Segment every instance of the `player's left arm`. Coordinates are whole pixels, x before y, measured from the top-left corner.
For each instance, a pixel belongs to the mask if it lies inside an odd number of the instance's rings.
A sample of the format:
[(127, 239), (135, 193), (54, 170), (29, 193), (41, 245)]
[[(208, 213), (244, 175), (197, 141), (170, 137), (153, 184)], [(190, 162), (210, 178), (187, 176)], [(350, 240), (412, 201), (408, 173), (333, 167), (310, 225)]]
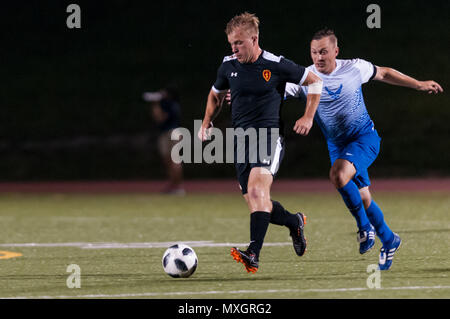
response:
[(442, 87), (436, 82), (431, 80), (427, 81), (420, 81), (402, 73), (392, 68), (386, 67), (382, 67), (376, 66), (376, 73), (373, 79), (393, 85), (402, 86), (418, 90), (419, 91), (425, 91), (430, 94), (434, 93), (435, 94), (443, 92)]

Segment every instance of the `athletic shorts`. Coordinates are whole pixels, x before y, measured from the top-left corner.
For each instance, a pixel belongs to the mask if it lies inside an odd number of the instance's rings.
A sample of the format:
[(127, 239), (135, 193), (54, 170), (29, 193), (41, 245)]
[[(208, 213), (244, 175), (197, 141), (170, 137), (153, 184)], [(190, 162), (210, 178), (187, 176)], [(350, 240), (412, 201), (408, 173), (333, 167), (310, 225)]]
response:
[(375, 129), (374, 131), (359, 136), (354, 140), (342, 146), (338, 146), (328, 141), (328, 147), (331, 164), (332, 166), (337, 159), (343, 159), (347, 160), (353, 164), (356, 170), (356, 173), (353, 180), (359, 189), (370, 185), (370, 181), (368, 173), (368, 167), (374, 162), (378, 155), (380, 150), (380, 143), (381, 139)]
[[(275, 177), (278, 171), (284, 155), (284, 141), (283, 137), (276, 134), (271, 133), (269, 128), (268, 134), (264, 135), (257, 133), (257, 143), (254, 142), (250, 143), (248, 138), (245, 139), (245, 146), (243, 143), (243, 138), (239, 143), (237, 137), (235, 137), (234, 150), (234, 159), (237, 176), (242, 193), (244, 195), (248, 192), (247, 187), (250, 172), (253, 167), (262, 167), (266, 168), (268, 173)], [(246, 158), (242, 158), (244, 154)]]
[(178, 129), (175, 128), (161, 133), (158, 138), (157, 143), (158, 148), (160, 155), (164, 158), (172, 158), (172, 160), (178, 163), (181, 162), (181, 158), (178, 154), (174, 154), (174, 158), (170, 157), (172, 156), (171, 152), (173, 147), (177, 142), (178, 144), (178, 140), (172, 140), (171, 137), (172, 133)]

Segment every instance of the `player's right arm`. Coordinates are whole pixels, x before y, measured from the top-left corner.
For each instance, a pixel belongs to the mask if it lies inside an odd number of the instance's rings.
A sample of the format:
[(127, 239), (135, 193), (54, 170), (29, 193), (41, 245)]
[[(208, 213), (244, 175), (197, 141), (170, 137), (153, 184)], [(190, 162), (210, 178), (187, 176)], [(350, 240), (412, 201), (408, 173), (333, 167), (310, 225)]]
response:
[(315, 113), (319, 104), (322, 90), (323, 82), (319, 76), (302, 66), (300, 66), (289, 60), (284, 58), (280, 60), (279, 67), (282, 74), (285, 75), (286, 82), (296, 83), (300, 86), (308, 86), (308, 92), (306, 100), (306, 106), (304, 115), (297, 120), (293, 129), (296, 133), (305, 136), (307, 135), (312, 127)]
[(198, 138), (203, 141), (207, 140), (209, 134), (208, 129), (212, 128), (212, 122), (220, 112), (221, 108), (226, 92), (217, 92), (213, 89), (211, 89), (208, 95), (205, 113), (203, 121), (198, 133)]
[[(225, 74), (226, 72), (226, 68), (223, 63), (222, 63), (217, 72), (217, 78), (208, 95), (206, 106), (205, 113), (202, 123), (197, 136), (200, 140), (204, 141), (208, 139), (210, 131), (213, 125), (212, 122), (220, 112), (222, 105), (224, 99), (229, 88), (228, 80)], [(227, 59), (225, 57), (224, 61)]]
[(313, 124), (314, 116), (320, 101), (323, 83), (320, 77), (313, 72), (309, 71), (304, 81), (300, 85), (304, 86), (308, 86), (308, 93), (306, 99), (306, 105), (304, 115), (297, 120), (295, 124), (293, 129), (296, 133), (304, 136), (308, 135), (309, 132)]

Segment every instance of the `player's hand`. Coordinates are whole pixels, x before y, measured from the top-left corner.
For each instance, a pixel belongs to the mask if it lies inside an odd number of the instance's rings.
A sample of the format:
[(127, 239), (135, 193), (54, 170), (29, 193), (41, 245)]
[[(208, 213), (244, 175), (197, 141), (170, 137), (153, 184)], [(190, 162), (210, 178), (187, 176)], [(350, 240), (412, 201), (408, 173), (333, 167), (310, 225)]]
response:
[(225, 100), (229, 106), (230, 104), (231, 106), (231, 92), (229, 89), (226, 94)]
[(304, 136), (308, 135), (309, 132), (313, 124), (313, 119), (303, 116), (296, 121), (293, 129), (296, 133), (301, 135)]
[(211, 131), (213, 127), (213, 123), (211, 121), (207, 126), (202, 124), (202, 125), (199, 130), (197, 135), (200, 140), (203, 141), (209, 140), (211, 136)]
[(443, 90), (442, 88), (437, 82), (433, 81), (420, 81), (418, 90), (421, 91), (427, 91), (429, 95), (433, 93), (436, 94), (443, 92)]

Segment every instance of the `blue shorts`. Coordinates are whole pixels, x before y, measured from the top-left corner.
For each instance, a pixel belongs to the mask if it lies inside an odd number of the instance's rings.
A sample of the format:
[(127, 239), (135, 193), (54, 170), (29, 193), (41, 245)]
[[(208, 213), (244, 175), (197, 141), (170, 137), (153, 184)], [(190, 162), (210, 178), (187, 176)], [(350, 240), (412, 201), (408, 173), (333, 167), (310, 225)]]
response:
[(359, 189), (370, 185), (370, 181), (368, 173), (368, 167), (374, 162), (378, 155), (380, 150), (380, 143), (381, 139), (376, 130), (359, 136), (355, 139), (346, 144), (338, 146), (328, 141), (328, 147), (331, 164), (332, 166), (337, 159), (343, 159), (347, 160), (353, 164), (356, 170), (356, 173), (353, 180)]

